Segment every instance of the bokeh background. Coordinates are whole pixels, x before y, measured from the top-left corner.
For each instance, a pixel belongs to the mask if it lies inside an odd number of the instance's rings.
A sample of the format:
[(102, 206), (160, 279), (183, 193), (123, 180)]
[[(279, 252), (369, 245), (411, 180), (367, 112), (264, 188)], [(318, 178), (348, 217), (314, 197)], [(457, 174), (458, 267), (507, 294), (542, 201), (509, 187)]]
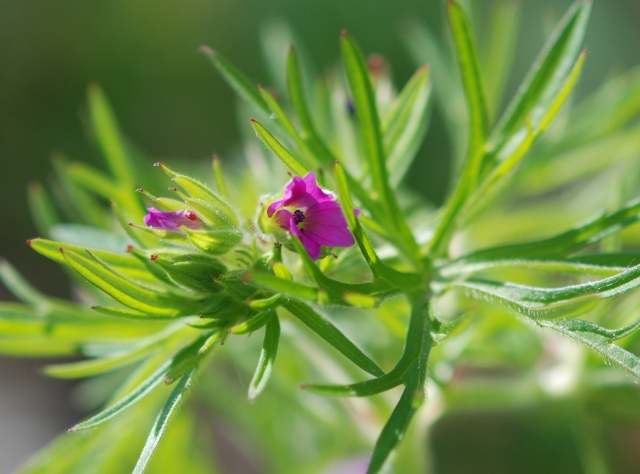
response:
[[(340, 29), (347, 28), (367, 53), (379, 53), (390, 60), (395, 84), (403, 84), (416, 67), (402, 37), (405, 22), (418, 19), (438, 34), (446, 35), (445, 0), (305, 0), (136, 0), (85, 1), (77, 0), (0, 0), (0, 257), (10, 260), (32, 283), (51, 295), (70, 296), (64, 275), (55, 265), (30, 251), (24, 240), (37, 235), (27, 207), (26, 188), (31, 181), (47, 181), (51, 174), (50, 156), (56, 152), (100, 166), (99, 155), (85, 125), (85, 94), (88, 83), (98, 82), (107, 94), (130, 141), (149, 155), (149, 164), (159, 159), (205, 160), (217, 152), (223, 160), (234, 160), (238, 153), (239, 127), (249, 127), (248, 117), (237, 117), (234, 94), (196, 48), (206, 43), (224, 54), (258, 83), (269, 80), (260, 33), (266, 26), (286, 22), (319, 70), (335, 65), (339, 52), (338, 41)], [(73, 387), (60, 381), (46, 380), (37, 374), (38, 363), (0, 359), (0, 473), (10, 472), (29, 455), (80, 416), (73, 404)], [(589, 54), (578, 93), (586, 94), (611, 74), (640, 64), (640, 3), (636, 0), (595, 1), (587, 42)], [(556, 21), (572, 2), (568, 0), (524, 0), (514, 71), (506, 95), (513, 91)], [(436, 111), (429, 134), (409, 185), (437, 203), (443, 201), (451, 172), (448, 147)], [(468, 1), (481, 42), (493, 0)], [(498, 433), (508, 421), (492, 419)], [(443, 472), (461, 472), (453, 465), (442, 465)], [(0, 300), (12, 298), (0, 285)], [(475, 443), (471, 429), (468, 442)], [(500, 438), (487, 440), (500, 445)]]

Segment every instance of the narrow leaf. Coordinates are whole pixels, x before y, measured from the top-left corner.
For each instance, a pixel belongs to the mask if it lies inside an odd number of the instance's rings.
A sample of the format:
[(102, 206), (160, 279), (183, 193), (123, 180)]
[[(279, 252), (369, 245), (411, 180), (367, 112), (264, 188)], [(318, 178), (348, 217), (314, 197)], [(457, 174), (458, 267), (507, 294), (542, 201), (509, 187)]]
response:
[(495, 128), (490, 140), (495, 148), (500, 148), (507, 138), (524, 123), (526, 117), (535, 111), (547, 109), (544, 104), (556, 95), (562, 83), (575, 62), (581, 49), (591, 8), (591, 2), (579, 0), (567, 13), (539, 55), (498, 124)]
[(258, 137), (275, 155), (283, 161), (283, 163), (291, 169), (293, 173), (304, 177), (308, 172), (306, 168), (271, 134), (267, 130), (262, 124), (252, 119), (251, 123)]
[(573, 319), (565, 320), (545, 320), (535, 321), (538, 325), (552, 329), (565, 335), (586, 345), (601, 355), (607, 360), (619, 366), (627, 371), (636, 378), (640, 380), (640, 358), (634, 354), (612, 343), (613, 338), (603, 334), (590, 323), (584, 321)]
[(252, 82), (223, 56), (206, 46), (202, 46), (200, 50), (211, 62), (221, 74), (230, 86), (244, 99), (267, 115), (271, 114), (270, 113), (268, 106)]
[(457, 53), (458, 63), (469, 114), (469, 131), (468, 160), (475, 159), (476, 163), (470, 163), (466, 166), (477, 167), (482, 155), (481, 150), (485, 143), (487, 131), (487, 112), (482, 81), (475, 43), (467, 16), (459, 4), (455, 1), (448, 1), (448, 11), (450, 24)]
[(164, 377), (171, 364), (171, 359), (164, 363), (126, 395), (115, 403), (96, 415), (72, 427), (69, 431), (75, 431), (87, 429), (96, 426), (105, 422), (117, 415), (143, 398), (164, 380)]
[(292, 300), (283, 305), (289, 312), (323, 339), (359, 367), (369, 373), (375, 376), (385, 375), (381, 368), (356, 346), (338, 329), (328, 320), (305, 304), (297, 301)]
[(172, 418), (183, 399), (188, 388), (190, 387), (191, 381), (196, 370), (192, 369), (191, 371), (183, 376), (173, 390), (164, 406), (156, 419), (147, 439), (140, 456), (134, 469), (132, 474), (143, 474), (151, 458), (167, 428)]
[(267, 322), (263, 345), (257, 368), (249, 386), (248, 398), (251, 403), (257, 398), (264, 389), (270, 377), (277, 352), (280, 334), (280, 325), (277, 317), (274, 312), (270, 312), (271, 317)]

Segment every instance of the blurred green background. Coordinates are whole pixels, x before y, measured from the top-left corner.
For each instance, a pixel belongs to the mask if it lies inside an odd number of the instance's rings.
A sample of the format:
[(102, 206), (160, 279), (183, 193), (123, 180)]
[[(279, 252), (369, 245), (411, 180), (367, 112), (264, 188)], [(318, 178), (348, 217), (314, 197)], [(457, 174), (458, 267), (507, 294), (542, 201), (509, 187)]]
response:
[[(402, 40), (404, 22), (418, 19), (446, 38), (445, 0), (325, 0), (321, 1), (281, 0), (181, 0), (118, 0), (89, 2), (78, 0), (1, 0), (0, 5), (0, 161), (1, 165), (0, 256), (11, 261), (38, 287), (52, 294), (66, 296), (70, 293), (63, 273), (52, 263), (29, 250), (24, 240), (38, 235), (30, 220), (25, 191), (31, 181), (47, 181), (51, 174), (50, 155), (56, 151), (101, 167), (98, 151), (93, 145), (84, 121), (86, 85), (99, 82), (110, 99), (126, 134), (134, 144), (149, 155), (149, 164), (159, 159), (206, 160), (215, 152), (227, 161), (238, 155), (239, 126), (249, 127), (248, 117), (237, 117), (234, 94), (196, 48), (205, 43), (224, 54), (253, 79), (268, 85), (268, 74), (262, 51), (261, 30), (267, 23), (277, 20), (287, 22), (319, 71), (335, 64), (339, 54), (338, 39), (341, 28), (347, 28), (367, 53), (378, 52), (391, 61), (395, 84), (403, 84), (416, 68)], [(587, 94), (612, 73), (640, 64), (640, 2), (636, 0), (610, 0), (595, 2), (587, 42), (589, 54), (578, 93)], [(515, 67), (506, 96), (511, 94), (559, 17), (573, 3), (569, 0), (524, 0)], [(450, 172), (449, 148), (436, 110), (427, 140), (409, 185), (437, 203), (443, 201)], [(468, 1), (481, 44), (488, 14), (495, 2), (486, 0)], [(0, 299), (10, 299), (8, 292), (0, 286)], [(446, 472), (461, 472), (450, 466)]]

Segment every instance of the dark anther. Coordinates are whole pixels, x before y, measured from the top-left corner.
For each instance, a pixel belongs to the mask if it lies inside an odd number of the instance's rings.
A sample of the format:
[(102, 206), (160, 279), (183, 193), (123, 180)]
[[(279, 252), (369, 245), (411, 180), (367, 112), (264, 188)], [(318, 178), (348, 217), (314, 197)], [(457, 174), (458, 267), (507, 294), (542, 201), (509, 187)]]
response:
[(295, 224), (297, 225), (301, 223), (305, 220), (305, 216), (303, 212), (301, 210), (297, 210), (294, 212), (294, 216)]

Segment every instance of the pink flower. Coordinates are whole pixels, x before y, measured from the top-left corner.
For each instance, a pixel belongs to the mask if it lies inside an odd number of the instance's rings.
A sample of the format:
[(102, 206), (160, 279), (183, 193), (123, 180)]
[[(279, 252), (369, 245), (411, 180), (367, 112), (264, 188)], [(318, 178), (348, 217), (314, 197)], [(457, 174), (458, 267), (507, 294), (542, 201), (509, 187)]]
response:
[(179, 226), (184, 226), (190, 229), (198, 229), (202, 227), (202, 224), (195, 212), (188, 210), (183, 210), (172, 212), (163, 212), (151, 207), (147, 208), (148, 214), (144, 216), (144, 223), (149, 227), (162, 229), (172, 231), (180, 231)]
[(274, 202), (267, 208), (267, 214), (269, 218), (273, 218), (279, 227), (298, 237), (313, 260), (317, 260), (321, 254), (321, 247), (348, 247), (354, 244), (354, 239), (348, 228), (346, 219), (339, 204), (333, 195), (324, 191), (317, 184), (314, 172), (310, 172), (303, 178), (297, 176), (286, 186), (282, 199)]

